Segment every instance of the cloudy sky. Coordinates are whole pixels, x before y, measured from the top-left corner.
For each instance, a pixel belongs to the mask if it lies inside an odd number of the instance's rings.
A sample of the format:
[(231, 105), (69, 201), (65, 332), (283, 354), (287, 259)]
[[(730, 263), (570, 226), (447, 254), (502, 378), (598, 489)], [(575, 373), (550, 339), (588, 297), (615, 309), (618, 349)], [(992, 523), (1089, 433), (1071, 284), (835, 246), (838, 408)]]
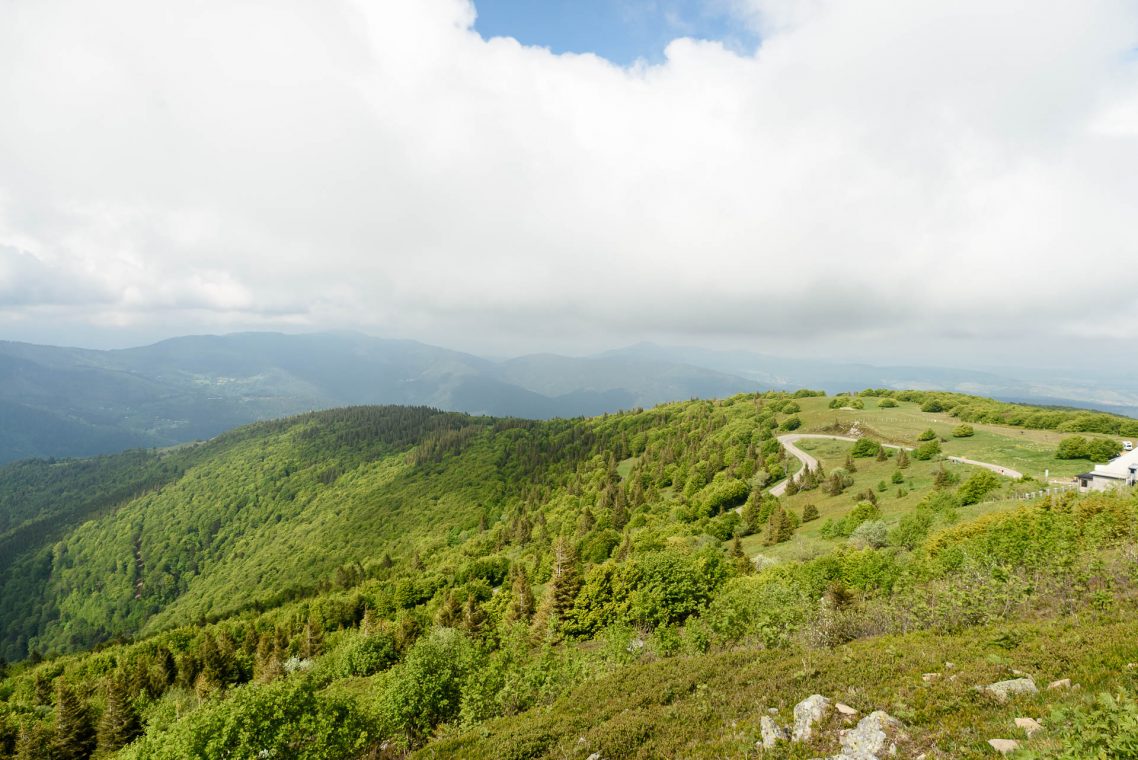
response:
[(485, 352), (590, 351), (643, 340), (890, 361), (1083, 363), (1098, 351), (1132, 356), (1138, 313), (1138, 3), (1128, 0), (897, 2), (893, 0), (592, 0), (577, 3), (446, 0), (98, 0), (3, 0), (0, 17), (0, 339), (116, 347), (189, 332), (347, 328)]

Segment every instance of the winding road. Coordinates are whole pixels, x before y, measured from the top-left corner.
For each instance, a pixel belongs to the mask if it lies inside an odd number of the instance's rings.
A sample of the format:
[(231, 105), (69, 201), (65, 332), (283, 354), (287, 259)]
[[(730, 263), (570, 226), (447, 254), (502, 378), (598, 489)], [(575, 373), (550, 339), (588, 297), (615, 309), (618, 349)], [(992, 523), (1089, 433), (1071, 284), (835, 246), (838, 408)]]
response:
[[(851, 442), (859, 440), (853, 437), (822, 434), (787, 434), (777, 438), (787, 452), (802, 462), (805, 467), (816, 469), (818, 465), (817, 459), (793, 444), (798, 441), (804, 439), (824, 439)], [(950, 456), (946, 458), (950, 461), (981, 467), (1006, 477), (1017, 479), (1023, 477), (1020, 472), (999, 465)], [(788, 477), (768, 491), (775, 496), (783, 496), (790, 478)], [(888, 444), (880, 444), (888, 448), (912, 450), (912, 448)]]

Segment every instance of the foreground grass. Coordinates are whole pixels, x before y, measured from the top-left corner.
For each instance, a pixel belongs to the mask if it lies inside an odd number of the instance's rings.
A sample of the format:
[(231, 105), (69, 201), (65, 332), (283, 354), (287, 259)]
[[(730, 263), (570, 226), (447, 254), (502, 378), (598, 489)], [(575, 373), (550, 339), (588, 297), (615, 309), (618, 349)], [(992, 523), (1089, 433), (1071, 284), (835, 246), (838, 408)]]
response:
[[(440, 737), (414, 755), (421, 758), (584, 758), (596, 751), (608, 758), (808, 758), (836, 752), (835, 731), (807, 746), (785, 747), (763, 753), (754, 746), (759, 739), (759, 718), (773, 706), (787, 722), (796, 702), (816, 692), (844, 701), (865, 714), (881, 708), (904, 721), (912, 738), (903, 755), (949, 758), (992, 757), (988, 738), (1024, 738), (1013, 722), (1019, 716), (1040, 718), (1046, 729), (1052, 709), (1078, 702), (1085, 693), (1138, 688), (1138, 671), (1127, 665), (1138, 660), (1138, 638), (1132, 634), (1138, 615), (1133, 607), (1107, 616), (1075, 617), (974, 629), (959, 635), (914, 634), (866, 639), (828, 650), (766, 650), (747, 648), (711, 654), (675, 657), (632, 665), (581, 686), (550, 706), (485, 723), (469, 731)], [(1001, 706), (973, 687), (1016, 676), (1015, 670), (1030, 674), (1043, 691)], [(1047, 691), (1047, 682), (1067, 677), (1080, 686), (1074, 691)], [(1023, 746), (1047, 747), (1047, 731)], [(923, 673), (941, 674), (926, 682)]]

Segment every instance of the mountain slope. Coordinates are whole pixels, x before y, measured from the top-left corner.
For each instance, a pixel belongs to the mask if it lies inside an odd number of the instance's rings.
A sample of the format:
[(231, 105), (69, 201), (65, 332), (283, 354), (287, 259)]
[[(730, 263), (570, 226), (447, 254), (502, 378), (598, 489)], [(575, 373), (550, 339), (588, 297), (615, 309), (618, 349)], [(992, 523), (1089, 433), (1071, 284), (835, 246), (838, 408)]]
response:
[[(1074, 411), (1035, 409), (954, 394), (874, 391), (828, 399), (806, 390), (684, 402), (598, 418), (541, 422), (473, 417), (418, 407), (351, 407), (247, 426), (203, 444), (164, 452), (132, 452), (96, 462), (25, 463), (0, 469), (0, 505), (11, 531), (34, 525), (40, 509), (52, 509), (52, 533), (31, 531), (0, 574), (0, 637), (6, 657), (33, 656), (0, 674), (0, 758), (35, 756), (32, 747), (95, 741), (101, 754), (143, 760), (261, 756), (363, 758), (419, 751), (426, 757), (728, 756), (752, 751), (765, 705), (782, 709), (821, 691), (866, 711), (885, 708), (904, 722), (909, 736), (898, 756), (979, 757), (1016, 706), (996, 707), (971, 687), (1023, 671), (1041, 680), (1073, 676), (1094, 690), (1125, 688), (1134, 646), (1138, 501), (1133, 492), (1031, 499), (1046, 483), (1013, 481), (949, 458), (990, 454), (1070, 473), (1085, 464), (1055, 458), (1055, 446), (1070, 431), (1114, 442), (1135, 420)], [(1025, 706), (1116, 722), (1124, 742), (1135, 739), (1128, 701), (1114, 709), (1085, 705), (1074, 692), (1041, 695)], [(815, 470), (796, 472), (779, 431), (832, 432), (860, 430), (861, 440), (814, 439)], [(779, 749), (773, 757), (833, 756), (839, 722), (802, 747)], [(1056, 718), (1054, 732), (1031, 746), (1039, 757), (1053, 757), (1051, 738), (1098, 753)], [(790, 474), (796, 487), (775, 498), (770, 489)], [(905, 454), (880, 442), (924, 447)], [(84, 739), (97, 716), (104, 730)]]
[(360, 404), (425, 405), (468, 413), (541, 419), (584, 416), (700, 396), (726, 395), (754, 388), (751, 380), (660, 361), (575, 359), (543, 356), (498, 362), (411, 341), (384, 340), (351, 333), (298, 334), (248, 333), (223, 336), (189, 336), (131, 349), (104, 352), (0, 342), (0, 448), (0, 462), (36, 456), (84, 456), (138, 447), (164, 446), (208, 438), (240, 424), (317, 409)]

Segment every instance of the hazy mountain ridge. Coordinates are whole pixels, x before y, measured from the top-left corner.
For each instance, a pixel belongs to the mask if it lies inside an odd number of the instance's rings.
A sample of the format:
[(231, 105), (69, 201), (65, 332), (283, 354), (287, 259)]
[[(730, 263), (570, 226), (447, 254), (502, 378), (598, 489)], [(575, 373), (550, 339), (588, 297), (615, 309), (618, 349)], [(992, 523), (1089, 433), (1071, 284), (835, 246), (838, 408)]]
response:
[(1125, 387), (1126, 378), (1113, 378), (1118, 387), (1094, 386), (1058, 373), (1045, 373), (1034, 383), (985, 372), (933, 367), (890, 367), (774, 357), (762, 354), (640, 344), (588, 357), (533, 354), (500, 361), (412, 341), (380, 339), (353, 332), (307, 334), (241, 333), (222, 336), (184, 336), (137, 348), (103, 351), (3, 342), (0, 350), (0, 462), (31, 457), (87, 456), (135, 447), (158, 447), (209, 438), (237, 425), (318, 409), (361, 404), (423, 405), (475, 414), (540, 419), (587, 416), (693, 398), (715, 398), (767, 388), (815, 387), (831, 392), (872, 387), (952, 390), (1013, 400), (1105, 408), (1124, 414), (1138, 413), (1138, 395)]

